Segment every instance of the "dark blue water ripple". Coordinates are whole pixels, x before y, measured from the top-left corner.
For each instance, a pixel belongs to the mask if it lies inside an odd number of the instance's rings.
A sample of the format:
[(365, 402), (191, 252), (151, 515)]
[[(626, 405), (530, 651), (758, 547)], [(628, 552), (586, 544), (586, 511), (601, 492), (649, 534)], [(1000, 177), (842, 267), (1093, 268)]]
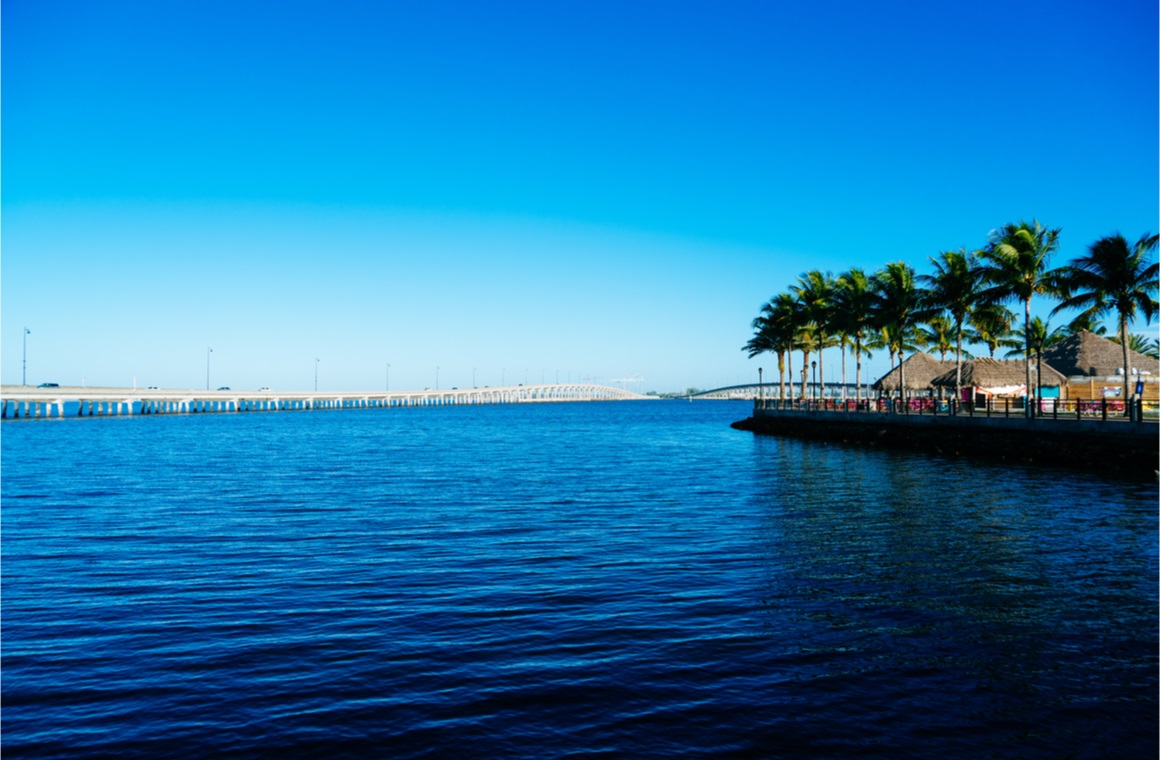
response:
[(748, 411), (741, 404), (657, 402), (12, 422), (3, 427), (2, 743), (5, 757), (791, 757), (1155, 757), (1157, 741), (1157, 488), (1078, 475), (764, 438), (727, 428)]

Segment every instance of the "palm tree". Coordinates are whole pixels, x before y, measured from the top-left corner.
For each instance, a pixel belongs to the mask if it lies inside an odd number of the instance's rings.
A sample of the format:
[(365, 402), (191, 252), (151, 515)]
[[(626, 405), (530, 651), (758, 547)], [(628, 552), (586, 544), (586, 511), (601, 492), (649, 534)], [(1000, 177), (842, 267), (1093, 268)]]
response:
[(908, 343), (917, 333), (917, 327), (926, 316), (924, 292), (918, 287), (913, 268), (902, 261), (887, 264), (885, 268), (876, 273), (873, 282), (873, 310), (878, 322), (886, 332), (888, 343), (898, 350), (900, 362), (900, 395), (905, 404), (905, 384), (904, 353)]
[[(980, 252), (982, 278), (992, 286), (982, 293), (983, 299), (997, 303), (1016, 300), (1024, 305), (1024, 334), (1026, 339), (1030, 339), (1031, 305), (1032, 297), (1037, 294), (1048, 294), (1056, 292), (1057, 276), (1048, 269), (1051, 254), (1057, 249), (1060, 230), (1044, 228), (1037, 220), (1031, 223), (1008, 224), (998, 231), (989, 246)], [(1030, 345), (1025, 347), (1025, 387), (1030, 394)], [(1026, 404), (1026, 415), (1031, 416), (1031, 405)]]
[(1030, 325), (1031, 335), (1025, 335), (1022, 328), (1015, 332), (1021, 338), (1014, 347), (1005, 356), (1009, 358), (1014, 357), (1027, 358), (1026, 352), (1028, 348), (1033, 351), (1036, 362), (1037, 373), (1036, 398), (1041, 398), (1042, 384), (1042, 352), (1066, 338), (1066, 328), (1048, 329), (1048, 325), (1038, 317), (1034, 317)]
[(754, 320), (755, 335), (742, 350), (748, 350), (750, 359), (762, 352), (773, 352), (777, 355), (779, 374), (779, 399), (785, 400), (786, 357), (789, 357), (790, 364), (789, 369), (792, 384), (792, 351), (795, 347), (795, 336), (798, 328), (799, 312), (796, 300), (790, 294), (780, 294), (772, 299), (763, 307), (761, 315)]
[(1061, 271), (1065, 298), (1056, 310), (1078, 308), (1083, 309), (1081, 316), (1093, 317), (1113, 313), (1117, 316), (1117, 335), (1122, 346), (1124, 379), (1123, 399), (1128, 400), (1130, 383), (1129, 324), (1139, 312), (1148, 324), (1157, 310), (1158, 264), (1149, 260), (1160, 236), (1145, 234), (1132, 246), (1119, 234), (1102, 238), (1091, 245), (1086, 254), (1074, 260)]
[(873, 326), (873, 296), (871, 288), (871, 280), (862, 269), (853, 268), (839, 276), (835, 282), (833, 301), (835, 319), (841, 330), (853, 339), (856, 370), (856, 400), (861, 401), (862, 373), (862, 355), (871, 356), (870, 352), (866, 350), (865, 342)]
[(799, 276), (798, 283), (790, 288), (801, 305), (804, 316), (813, 326), (813, 336), (817, 343), (820, 391), (825, 388), (824, 359), (823, 349), (832, 346), (833, 322), (833, 311), (832, 300), (835, 282), (831, 273), (811, 270)]
[(1081, 315), (1075, 318), (1068, 324), (1066, 328), (1069, 334), (1073, 335), (1083, 331), (1087, 331), (1100, 336), (1106, 335), (1106, 327), (1096, 319), (1089, 315)]
[(954, 346), (952, 342), (953, 326), (950, 319), (941, 314), (936, 314), (927, 319), (924, 325), (920, 326), (920, 333), (926, 344), (932, 346), (939, 351), (941, 361), (945, 359), (947, 354)]
[(1160, 339), (1133, 335), (1134, 338), (1138, 337), (1142, 339), (1141, 344), (1138, 348), (1130, 345), (1131, 348), (1144, 355), (1154, 359), (1160, 359)]
[(1011, 328), (1015, 317), (1014, 313), (1002, 305), (991, 304), (980, 306), (974, 309), (968, 318), (968, 323), (971, 329), (966, 332), (967, 338), (970, 343), (987, 346), (989, 358), (994, 358), (996, 349), (1001, 346), (1008, 346), (1013, 345)]
[(966, 320), (978, 304), (982, 290), (982, 275), (979, 266), (979, 251), (969, 252), (963, 247), (956, 251), (947, 251), (940, 253), (938, 258), (930, 258), (935, 270), (934, 275), (923, 275), (918, 280), (928, 287), (930, 306), (946, 310), (951, 316), (955, 338), (956, 368), (955, 399), (962, 400), (962, 369), (963, 355), (962, 342)]

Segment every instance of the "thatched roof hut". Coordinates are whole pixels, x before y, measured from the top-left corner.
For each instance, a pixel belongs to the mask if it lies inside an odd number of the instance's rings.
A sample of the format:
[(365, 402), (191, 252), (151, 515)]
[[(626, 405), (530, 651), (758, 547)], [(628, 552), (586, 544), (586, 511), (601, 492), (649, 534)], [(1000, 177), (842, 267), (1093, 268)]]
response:
[[(1123, 350), (1120, 344), (1085, 330), (1069, 337), (1043, 352), (1043, 360), (1068, 376), (1108, 377), (1116, 375), (1123, 367)], [(1129, 351), (1130, 368), (1160, 376), (1160, 361), (1134, 351)]]
[(955, 360), (940, 360), (927, 353), (916, 352), (904, 361), (906, 371), (902, 372), (900, 367), (896, 367), (873, 383), (872, 388), (876, 390), (891, 392), (899, 391), (900, 379), (903, 374), (907, 390), (919, 390), (931, 388), (933, 379), (944, 372), (949, 364), (953, 374)]
[[(1022, 388), (1026, 384), (1025, 365), (1023, 359), (999, 360), (987, 358), (981, 358), (963, 362), (962, 370), (962, 387), (969, 388), (994, 389), (1016, 387)], [(1066, 385), (1067, 377), (1050, 366), (1045, 360), (1042, 365), (1043, 373), (1042, 385), (1050, 387)], [(932, 380), (932, 385), (953, 388), (956, 382), (956, 372), (952, 362), (952, 368)], [(1031, 360), (1031, 381), (1033, 386), (1037, 384), (1037, 361)]]

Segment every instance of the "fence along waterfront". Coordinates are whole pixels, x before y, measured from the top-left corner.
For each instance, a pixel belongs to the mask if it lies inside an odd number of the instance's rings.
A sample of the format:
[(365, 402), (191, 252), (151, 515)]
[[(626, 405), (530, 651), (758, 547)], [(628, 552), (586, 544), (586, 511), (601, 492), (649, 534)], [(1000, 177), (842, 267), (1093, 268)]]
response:
[[(896, 398), (877, 398), (860, 400), (810, 399), (781, 400), (776, 398), (755, 398), (754, 409), (764, 411), (799, 411), (868, 414), (886, 414), (944, 416), (964, 418), (1023, 417), (1025, 408), (1021, 399), (987, 397), (983, 402), (957, 402), (953, 399), (914, 398), (903, 401)], [(1033, 405), (1033, 417), (1040, 419), (1075, 419), (1111, 421), (1160, 422), (1160, 402), (1136, 398), (1126, 403), (1117, 399), (1041, 399)]]

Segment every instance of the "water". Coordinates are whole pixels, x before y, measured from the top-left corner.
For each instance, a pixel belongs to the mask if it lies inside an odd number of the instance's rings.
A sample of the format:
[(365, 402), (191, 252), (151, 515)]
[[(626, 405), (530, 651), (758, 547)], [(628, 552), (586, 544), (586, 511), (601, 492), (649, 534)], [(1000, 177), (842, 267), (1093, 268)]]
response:
[(4, 757), (648, 758), (871, 757), (1156, 757), (1157, 744), (1157, 489), (1153, 485), (756, 436), (727, 427), (749, 411), (740, 402), (571, 404), (8, 422), (2, 427), (2, 740)]

